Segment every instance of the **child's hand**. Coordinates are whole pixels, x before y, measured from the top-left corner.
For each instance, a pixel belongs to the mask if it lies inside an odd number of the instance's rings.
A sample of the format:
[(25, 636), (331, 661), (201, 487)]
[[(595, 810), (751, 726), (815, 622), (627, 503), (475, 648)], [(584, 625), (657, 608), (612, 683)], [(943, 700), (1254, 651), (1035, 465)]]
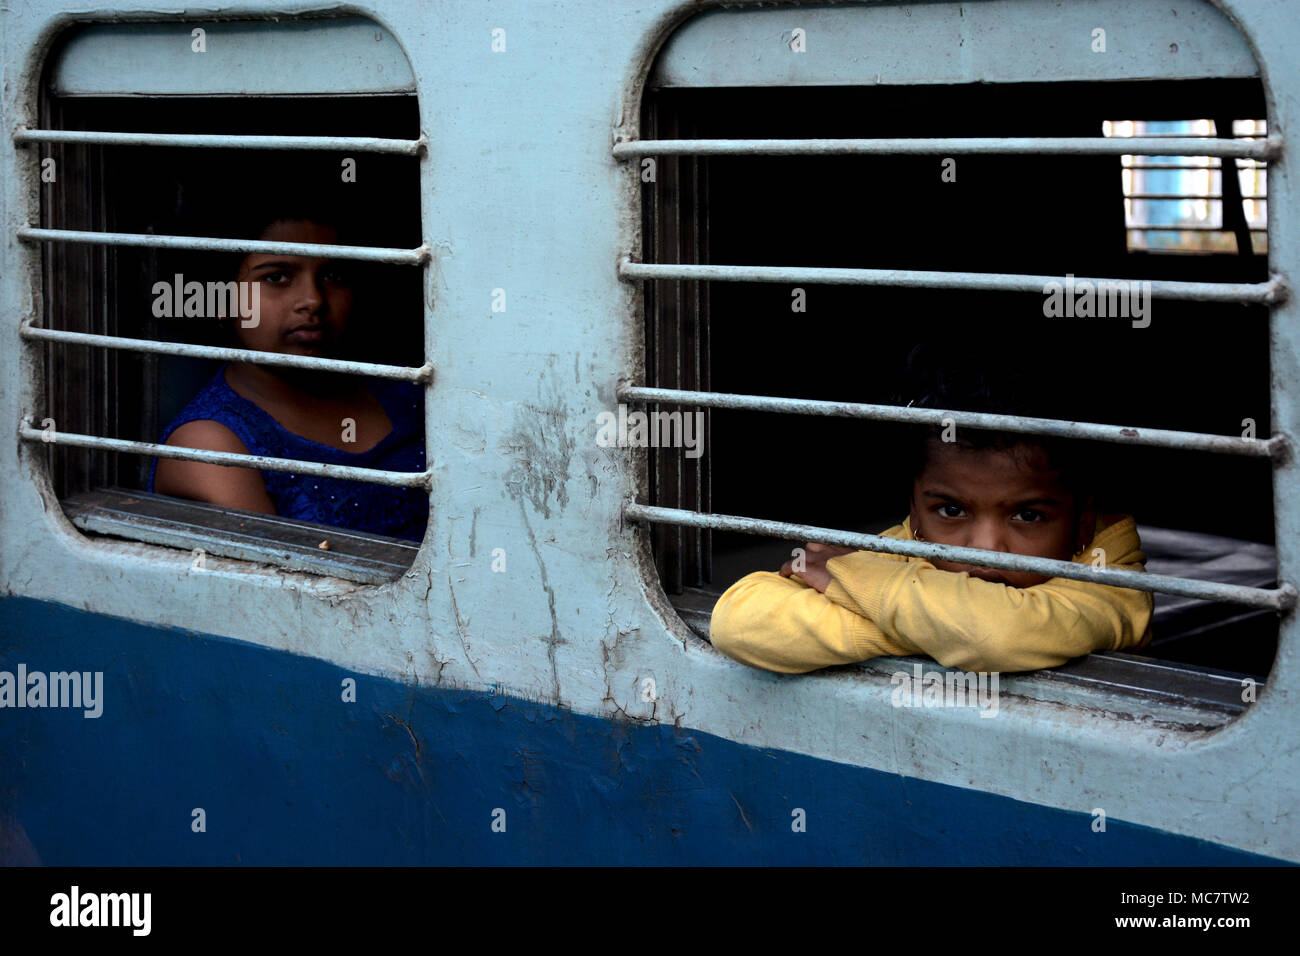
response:
[(785, 562), (779, 572), (784, 577), (797, 576), (819, 592), (824, 593), (831, 580), (829, 572), (826, 568), (826, 562), (833, 558), (855, 552), (853, 548), (822, 544), (815, 542), (807, 542), (804, 547), (805, 554), (802, 561), (803, 569), (795, 571), (793, 560)]

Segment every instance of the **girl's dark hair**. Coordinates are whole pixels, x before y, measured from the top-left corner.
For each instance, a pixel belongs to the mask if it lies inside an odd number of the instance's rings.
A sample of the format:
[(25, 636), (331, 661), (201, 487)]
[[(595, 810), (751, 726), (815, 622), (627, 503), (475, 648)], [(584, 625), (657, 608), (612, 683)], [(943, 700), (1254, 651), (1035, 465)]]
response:
[[(984, 337), (952, 336), (914, 347), (908, 357), (894, 404), (912, 407), (1077, 421), (1088, 389), (1071, 370), (1070, 356), (1042, 340), (1021, 344), (984, 327)], [(1091, 496), (1097, 482), (1101, 452), (1094, 443), (1034, 434), (957, 426), (955, 440), (961, 448), (1008, 450), (1025, 447), (1040, 447), (1065, 484), (1079, 498)], [(930, 440), (942, 440), (943, 426), (906, 426), (903, 444), (907, 476), (913, 481), (924, 469)]]
[[(257, 239), (275, 223), (287, 221), (309, 221), (336, 228), (338, 245), (371, 245), (355, 202), (344, 184), (296, 182), (290, 178), (236, 198), (220, 216), (216, 234), (226, 238)], [(246, 253), (229, 253), (222, 256), (222, 261), (218, 266), (226, 276), (233, 277)], [(294, 184), (286, 187), (286, 181)]]

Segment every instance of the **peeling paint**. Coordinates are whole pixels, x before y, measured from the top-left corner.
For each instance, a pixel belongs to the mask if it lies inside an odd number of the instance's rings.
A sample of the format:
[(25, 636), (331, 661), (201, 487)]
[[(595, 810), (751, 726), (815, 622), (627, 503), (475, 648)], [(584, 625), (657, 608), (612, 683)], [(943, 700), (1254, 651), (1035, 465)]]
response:
[[(565, 395), (548, 372), (539, 383), (539, 404), (528, 403), (517, 407), (514, 426), (502, 445), (503, 452), (513, 463), (504, 480), (512, 496), (526, 498), (543, 517), (551, 518), (551, 498), (560, 509), (568, 506), (567, 485), (570, 465), (575, 445)], [(547, 365), (553, 365), (555, 356), (551, 356)]]

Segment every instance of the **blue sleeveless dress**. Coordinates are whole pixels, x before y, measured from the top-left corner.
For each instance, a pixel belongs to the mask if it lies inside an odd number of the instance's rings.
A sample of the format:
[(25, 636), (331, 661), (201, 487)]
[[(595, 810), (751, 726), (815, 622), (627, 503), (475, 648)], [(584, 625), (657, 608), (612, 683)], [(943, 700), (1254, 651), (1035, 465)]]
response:
[[(416, 384), (369, 378), (364, 385), (382, 405), (394, 427), (374, 448), (356, 453), (317, 443), (290, 432), (259, 406), (236, 393), (226, 382), (224, 367), (168, 425), (159, 441), (165, 442), (178, 427), (193, 420), (213, 420), (227, 427), (243, 442), (250, 454), (396, 471), (423, 471), (425, 467), (423, 416), (423, 389)], [(424, 537), (428, 516), (428, 493), (421, 489), (403, 488), (263, 469), (261, 474), (278, 516), (417, 541)], [(147, 491), (154, 492), (157, 458), (152, 461)]]

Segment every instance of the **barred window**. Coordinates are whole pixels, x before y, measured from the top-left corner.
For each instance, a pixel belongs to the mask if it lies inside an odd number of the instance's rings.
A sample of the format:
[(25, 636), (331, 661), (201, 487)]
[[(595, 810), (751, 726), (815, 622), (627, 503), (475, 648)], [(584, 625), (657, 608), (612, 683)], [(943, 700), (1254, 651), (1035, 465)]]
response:
[[(994, 423), (954, 410), (955, 425), (1091, 438), (1117, 462), (1103, 490), (1120, 510), (1138, 517), (1156, 602), (1155, 639), (1144, 655), (1099, 654), (1061, 672), (1160, 692), (1173, 661), (1227, 711), (1240, 711), (1238, 674), (1267, 675), (1277, 647), (1279, 611), (1291, 607), (1293, 593), (1278, 584), (1271, 468), (1281, 447), (1270, 422), (1269, 310), (1281, 287), (1268, 268), (1262, 186), (1269, 155), (1263, 88), (1243, 41), (1220, 17), (1187, 50), (1217, 50), (1213, 56), (1135, 62), (1073, 53), (1063, 57), (1059, 31), (1047, 43), (1021, 37), (988, 4), (980, 24), (958, 23), (956, 7), (713, 12), (691, 20), (664, 45), (643, 94), (639, 141), (616, 144), (615, 157), (634, 162), (642, 186), (643, 240), (620, 274), (645, 288), (645, 378), (621, 389), (621, 400), (648, 413), (676, 410), (702, 415), (706, 453), (650, 446), (644, 497), (628, 505), (628, 518), (648, 526), (661, 582), (686, 623), (707, 637), (709, 612), (721, 591), (751, 570), (775, 570), (806, 540), (922, 556), (926, 547), (872, 537), (906, 515), (906, 467), (897, 454), (900, 422), (938, 424), (941, 415), (898, 406), (899, 370), (919, 342), (979, 335), (1060, 363), (1060, 378), (1084, 396), (1084, 414), (1070, 421), (1006, 418)], [(1157, 158), (1192, 156), (1195, 148), (1215, 163), (1240, 163), (1241, 202), (1215, 177), (1177, 209), (1205, 215), (1185, 231), (1254, 239), (1235, 257), (1152, 256), (1164, 246), (1149, 196)], [(1150, 320), (1049, 310), (1050, 285), (1071, 289), (1150, 285)], [(1214, 125), (1118, 124), (1116, 116), (1223, 116), (1237, 135), (1216, 137)], [(1008, 567), (1005, 556), (983, 551), (989, 567)], [(1046, 13), (1030, 34), (1061, 26)], [(1206, 501), (1205, 489), (1223, 489), (1224, 500)], [(1223, 209), (1241, 207), (1244, 226)]]
[[(421, 391), (430, 378), (425, 358), (419, 175), (423, 148), (413, 74), (394, 38), (375, 23), (357, 18), (86, 25), (65, 33), (47, 62), (38, 121), (16, 135), (40, 181), (40, 223), (19, 233), (42, 250), (44, 306), (22, 324), (24, 347), (43, 357), (38, 390), (23, 396), (24, 431), (72, 523), (88, 534), (122, 537), (192, 550), (198, 563), (208, 556), (244, 559), (378, 584), (410, 567), (428, 511)], [(309, 299), (329, 283), (347, 294), (318, 306), (294, 303), (308, 317), (290, 349), (277, 338), (258, 345), (231, 330), (260, 327), (249, 307), (289, 278), (267, 265), (236, 285), (234, 269), (256, 256), (298, 269)], [(273, 508), (242, 510), (221, 506), (173, 480), (169, 494), (150, 493), (154, 461), (240, 465), (240, 475), (260, 475)], [(189, 404), (214, 394), (290, 453), (277, 456), (240, 437), (250, 456), (194, 441), (165, 443), (163, 437)], [(338, 412), (338, 426), (291, 418), (221, 373), (234, 368), (255, 369)], [(399, 506), (411, 520), (386, 534), (354, 516), (376, 501), (375, 510)], [(277, 218), (327, 221), (317, 231), (256, 232)], [(305, 505), (287, 506), (289, 481), (300, 482)], [(205, 419), (218, 406), (203, 405), (187, 419)]]

